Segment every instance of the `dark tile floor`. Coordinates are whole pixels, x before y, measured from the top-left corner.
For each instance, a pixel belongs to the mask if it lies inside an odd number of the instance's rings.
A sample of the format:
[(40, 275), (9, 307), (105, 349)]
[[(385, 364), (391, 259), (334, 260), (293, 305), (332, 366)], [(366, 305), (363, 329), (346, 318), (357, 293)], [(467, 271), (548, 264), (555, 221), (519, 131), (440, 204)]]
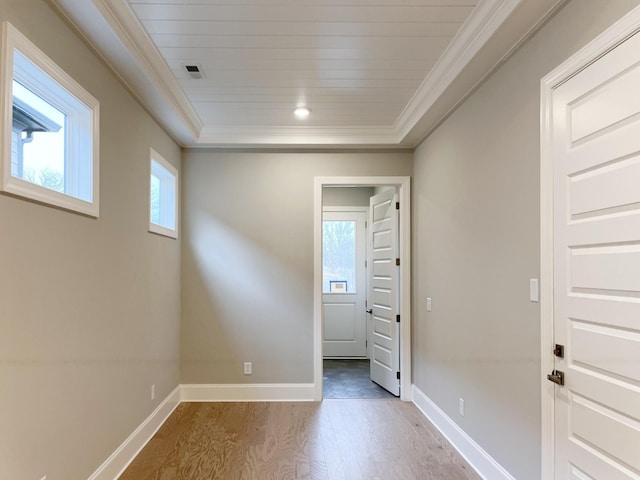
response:
[(330, 360), (324, 359), (323, 364), (324, 371), (323, 378), (323, 398), (394, 398), (394, 396), (370, 380), (369, 367), (369, 360)]

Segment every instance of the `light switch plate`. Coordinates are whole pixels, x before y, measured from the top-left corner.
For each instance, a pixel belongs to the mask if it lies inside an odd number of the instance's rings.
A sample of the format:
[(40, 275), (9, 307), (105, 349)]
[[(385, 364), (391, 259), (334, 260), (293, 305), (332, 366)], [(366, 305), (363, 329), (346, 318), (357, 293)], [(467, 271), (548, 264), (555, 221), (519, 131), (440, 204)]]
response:
[(539, 302), (539, 288), (538, 279), (530, 279), (530, 301), (535, 303)]
[(427, 297), (427, 311), (430, 312), (432, 311), (432, 299), (429, 297)]

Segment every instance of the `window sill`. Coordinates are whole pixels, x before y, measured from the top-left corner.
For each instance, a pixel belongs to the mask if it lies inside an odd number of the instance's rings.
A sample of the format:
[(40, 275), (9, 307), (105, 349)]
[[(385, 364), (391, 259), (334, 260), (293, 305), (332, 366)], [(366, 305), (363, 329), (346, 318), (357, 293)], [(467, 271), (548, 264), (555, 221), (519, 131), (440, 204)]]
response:
[(155, 224), (149, 224), (148, 232), (154, 234), (172, 239), (177, 240), (178, 236), (178, 232), (176, 230), (172, 230)]

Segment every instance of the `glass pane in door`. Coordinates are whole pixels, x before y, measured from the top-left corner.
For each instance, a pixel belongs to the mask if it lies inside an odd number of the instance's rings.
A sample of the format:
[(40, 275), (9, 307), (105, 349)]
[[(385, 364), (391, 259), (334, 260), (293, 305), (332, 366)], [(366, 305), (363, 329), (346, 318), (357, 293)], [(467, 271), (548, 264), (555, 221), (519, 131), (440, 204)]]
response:
[(356, 293), (356, 221), (334, 221), (325, 220), (323, 224), (323, 293)]

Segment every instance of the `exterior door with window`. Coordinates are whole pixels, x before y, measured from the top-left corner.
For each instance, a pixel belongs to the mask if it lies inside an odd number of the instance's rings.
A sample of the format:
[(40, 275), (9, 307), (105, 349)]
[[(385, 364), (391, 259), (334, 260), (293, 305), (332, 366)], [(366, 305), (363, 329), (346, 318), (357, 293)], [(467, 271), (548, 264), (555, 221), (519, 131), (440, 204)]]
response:
[(367, 356), (366, 331), (366, 284), (365, 265), (366, 247), (365, 224), (366, 216), (365, 212), (336, 212), (324, 211), (323, 216), (323, 357), (358, 357), (363, 358)]

